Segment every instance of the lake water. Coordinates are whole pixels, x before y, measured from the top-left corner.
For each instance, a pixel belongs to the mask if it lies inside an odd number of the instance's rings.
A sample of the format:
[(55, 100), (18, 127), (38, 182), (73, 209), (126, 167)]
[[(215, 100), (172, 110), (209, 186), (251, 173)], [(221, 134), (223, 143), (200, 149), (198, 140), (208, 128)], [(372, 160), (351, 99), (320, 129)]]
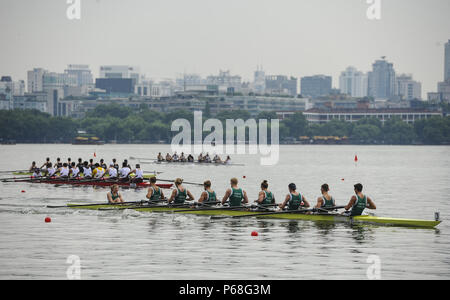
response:
[[(309, 201), (315, 202), (320, 193), (321, 184), (328, 183), (338, 205), (346, 204), (353, 193), (353, 184), (360, 182), (364, 185), (364, 192), (374, 200), (378, 208), (374, 213), (379, 216), (430, 219), (434, 219), (434, 212), (439, 211), (444, 222), (435, 229), (421, 229), (375, 226), (353, 226), (344, 223), (326, 224), (304, 221), (243, 219), (233, 220), (229, 219), (213, 220), (205, 216), (143, 213), (133, 211), (105, 212), (59, 209), (47, 209), (46, 205), (64, 205), (68, 203), (97, 203), (105, 201), (108, 189), (19, 183), (0, 183), (0, 279), (67, 279), (68, 257), (74, 255), (81, 259), (81, 279), (367, 279), (367, 270), (372, 264), (367, 260), (375, 255), (379, 258), (382, 279), (450, 279), (450, 147), (380, 146), (300, 146), (280, 146), (280, 162), (274, 167), (259, 166), (259, 156), (233, 156), (233, 161), (247, 166), (187, 166), (145, 165), (144, 170), (165, 172), (159, 178), (170, 179), (181, 177), (190, 182), (201, 182), (210, 178), (219, 197), (222, 197), (232, 177), (237, 177), (251, 200), (256, 200), (261, 182), (267, 179), (278, 203), (287, 195), (287, 184), (294, 182)], [(92, 158), (93, 153), (109, 162), (115, 157), (120, 161), (131, 156), (155, 158), (158, 152), (168, 153), (169, 147), (165, 145), (116, 145), (94, 146), (50, 145), (0, 146), (0, 170), (14, 170), (27, 169), (33, 160), (42, 164), (46, 157)], [(121, 190), (126, 202), (145, 199), (146, 190)], [(200, 196), (201, 188), (187, 185), (196, 198)], [(251, 231), (259, 231), (259, 237), (251, 237)], [(43, 220), (49, 215), (53, 222), (48, 224)], [(353, 162), (356, 153), (359, 159), (358, 163)]]

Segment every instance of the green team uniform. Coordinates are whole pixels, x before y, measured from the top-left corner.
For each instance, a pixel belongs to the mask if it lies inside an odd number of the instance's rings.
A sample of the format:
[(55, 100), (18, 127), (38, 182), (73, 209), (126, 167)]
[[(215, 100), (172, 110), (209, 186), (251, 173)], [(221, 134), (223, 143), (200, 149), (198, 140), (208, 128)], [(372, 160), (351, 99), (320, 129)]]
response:
[(297, 195), (290, 194), (291, 199), (290, 200), (288, 203), (288, 210), (292, 211), (293, 210), (298, 210), (302, 203), (302, 196), (300, 193)]
[(184, 204), (187, 198), (187, 190), (181, 191), (178, 188), (177, 190), (177, 194), (174, 200), (174, 203), (177, 204)]
[(161, 190), (159, 187), (157, 191), (155, 188), (151, 187), (151, 188), (153, 191), (152, 195), (150, 199), (150, 201), (157, 201), (161, 199)]
[(212, 192), (206, 191), (207, 193), (207, 198), (205, 202), (206, 203), (212, 202), (216, 202), (217, 201), (217, 197), (215, 192), (214, 191)]
[(330, 200), (328, 200), (324, 197), (326, 196), (321, 197), (323, 198), (323, 203), (321, 207), (324, 208), (328, 208), (335, 207), (335, 202), (333, 197), (332, 196)]
[(273, 196), (272, 192), (270, 192), (264, 191), (265, 195), (265, 196), (261, 204), (262, 205), (269, 205), (273, 203)]
[(231, 207), (237, 207), (241, 206), (242, 201), (244, 197), (243, 192), (243, 191), (241, 188), (237, 189), (232, 188), (232, 192), (229, 198), (229, 203)]
[(356, 194), (357, 200), (351, 210), (350, 216), (360, 216), (363, 212), (367, 205), (367, 197), (365, 194), (364, 198), (361, 198), (357, 195)]

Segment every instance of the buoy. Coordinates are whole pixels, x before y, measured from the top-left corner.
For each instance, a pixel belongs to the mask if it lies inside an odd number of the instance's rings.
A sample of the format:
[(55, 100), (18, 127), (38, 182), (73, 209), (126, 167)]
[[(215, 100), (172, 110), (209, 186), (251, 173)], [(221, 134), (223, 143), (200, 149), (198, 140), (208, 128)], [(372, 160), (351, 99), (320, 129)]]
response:
[(46, 217), (45, 219), (45, 223), (51, 223), (51, 218), (50, 217)]
[(257, 237), (258, 236), (258, 232), (254, 231), (251, 233), (252, 238), (253, 237)]
[(243, 176), (244, 179), (246, 179), (246, 176)]
[(345, 181), (344, 177), (343, 179), (342, 177), (341, 181)]
[(22, 190), (21, 193), (25, 193), (25, 190)]
[(355, 160), (354, 158), (355, 162), (358, 162), (358, 157), (359, 156), (355, 155)]

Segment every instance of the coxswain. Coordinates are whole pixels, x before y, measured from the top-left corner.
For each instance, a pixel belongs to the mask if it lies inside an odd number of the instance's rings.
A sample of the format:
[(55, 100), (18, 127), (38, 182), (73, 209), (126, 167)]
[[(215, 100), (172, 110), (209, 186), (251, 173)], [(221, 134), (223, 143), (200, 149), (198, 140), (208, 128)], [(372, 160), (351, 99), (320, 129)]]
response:
[(376, 210), (376, 206), (370, 197), (367, 196), (362, 193), (363, 188), (362, 184), (359, 183), (354, 185), (354, 189), (355, 195), (351, 197), (350, 201), (346, 207), (345, 208), (346, 212), (344, 212), (345, 215), (352, 216), (360, 216), (366, 208)]
[(305, 199), (305, 197), (298, 192), (296, 191), (297, 187), (294, 183), (292, 183), (288, 185), (289, 193), (286, 197), (284, 202), (278, 206), (282, 209), (286, 208), (291, 211), (295, 210), (299, 210), (299, 208), (304, 207), (306, 208), (310, 206), (309, 202)]
[(204, 189), (204, 191), (201, 195), (198, 201), (199, 203), (208, 204), (216, 204), (217, 202), (217, 197), (215, 191), (211, 189), (211, 182), (212, 181), (208, 180), (203, 183)]
[(141, 168), (140, 169), (140, 164), (136, 164), (136, 168), (129, 173), (134, 174), (135, 174), (135, 176), (132, 180), (132, 183), (138, 184), (143, 183), (144, 179), (144, 174)]
[[(175, 203), (173, 204), (183, 204), (186, 202), (184, 201), (189, 201), (194, 200), (194, 198), (190, 191), (189, 191), (184, 187), (182, 186), (183, 180), (179, 178), (177, 178), (174, 182), (176, 187), (173, 191), (169, 200), (168, 201), (169, 204), (173, 202)], [(190, 197), (189, 198), (189, 199), (186, 198)]]
[(74, 163), (76, 162), (72, 162), (70, 171), (70, 175), (72, 179), (74, 179), (78, 178), (78, 176), (80, 172), (79, 167)]
[(151, 177), (150, 180), (150, 186), (147, 193), (146, 198), (151, 202), (156, 202), (164, 199), (164, 195), (162, 189), (156, 185), (157, 179), (156, 177)]
[(265, 180), (261, 183), (261, 190), (258, 197), (257, 203), (264, 206), (264, 205), (268, 206), (274, 204), (275, 202), (275, 198), (272, 192), (268, 190), (268, 182), (269, 181)]
[(106, 173), (105, 169), (102, 167), (101, 167), (99, 163), (96, 163), (95, 166), (94, 170), (92, 172), (93, 178), (98, 179), (100, 179), (104, 177)]
[(327, 184), (323, 184), (321, 187), (321, 192), (322, 196), (317, 198), (317, 203), (315, 207), (316, 208), (332, 208), (336, 206), (334, 198), (328, 193), (329, 191), (329, 185)]
[(108, 169), (109, 180), (116, 180), (118, 176), (118, 172), (114, 164), (112, 163), (111, 163), (109, 168)]
[(63, 179), (68, 179), (69, 177), (70, 170), (68, 165), (67, 163), (63, 163), (62, 167), (58, 169), (59, 175), (60, 173), (60, 178)]
[(164, 157), (162, 155), (160, 151), (157, 158), (158, 163), (159, 162), (163, 162), (164, 161)]
[(57, 170), (50, 161), (47, 165), (46, 174), (47, 177), (52, 177), (56, 175)]
[(85, 179), (92, 179), (92, 168), (90, 167), (88, 162), (86, 161), (85, 160), (83, 167), (83, 174)]
[(119, 187), (116, 183), (115, 185), (111, 186), (111, 190), (107, 195), (108, 202), (109, 204), (113, 204), (124, 203), (123, 197), (122, 196), (119, 192)]
[(239, 207), (243, 204), (244, 204), (248, 203), (248, 199), (247, 194), (244, 190), (238, 187), (238, 179), (233, 177), (230, 181), (231, 188), (227, 190), (222, 200), (222, 205), (224, 205), (228, 200), (230, 207)]
[(127, 162), (123, 162), (122, 167), (119, 171), (119, 180), (122, 182), (127, 182), (129, 181), (129, 177), (131, 170), (128, 166)]
[(33, 178), (38, 178), (42, 177), (41, 169), (37, 167), (35, 168), (34, 168), (32, 172), (33, 172), (32, 177)]

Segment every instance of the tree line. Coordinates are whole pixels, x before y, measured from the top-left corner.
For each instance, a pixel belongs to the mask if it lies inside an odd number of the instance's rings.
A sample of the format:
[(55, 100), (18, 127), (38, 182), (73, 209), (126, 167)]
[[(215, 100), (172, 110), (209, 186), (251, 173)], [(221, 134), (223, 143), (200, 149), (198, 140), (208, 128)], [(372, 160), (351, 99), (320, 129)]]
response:
[[(146, 143), (163, 142), (170, 142), (172, 138), (178, 132), (171, 132), (171, 123), (177, 119), (186, 119), (193, 125), (194, 114), (187, 111), (176, 111), (165, 113), (150, 110), (144, 107), (135, 110), (117, 105), (101, 105), (87, 113), (83, 119), (75, 119), (63, 117), (53, 117), (48, 114), (33, 110), (24, 110), (0, 111), (0, 140), (9, 141), (38, 143), (71, 142), (77, 137), (78, 130), (83, 130), (107, 142), (114, 140), (120, 143), (142, 142)], [(389, 119), (383, 126), (381, 121), (375, 118), (366, 118), (353, 123), (337, 120), (324, 124), (309, 124), (303, 114), (299, 112), (280, 121), (280, 141), (292, 141), (301, 137), (330, 136), (347, 137), (352, 144), (396, 144), (400, 145), (419, 144), (437, 145), (442, 144), (450, 144), (450, 117), (435, 117), (425, 120), (416, 121), (413, 125), (404, 122), (398, 118)], [(240, 119), (247, 120), (252, 117), (248, 111), (224, 111), (213, 117), (224, 122), (228, 119)], [(277, 115), (273, 112), (262, 112), (255, 119), (276, 119)], [(210, 117), (206, 111), (204, 118)], [(210, 134), (205, 131), (204, 136)]]

